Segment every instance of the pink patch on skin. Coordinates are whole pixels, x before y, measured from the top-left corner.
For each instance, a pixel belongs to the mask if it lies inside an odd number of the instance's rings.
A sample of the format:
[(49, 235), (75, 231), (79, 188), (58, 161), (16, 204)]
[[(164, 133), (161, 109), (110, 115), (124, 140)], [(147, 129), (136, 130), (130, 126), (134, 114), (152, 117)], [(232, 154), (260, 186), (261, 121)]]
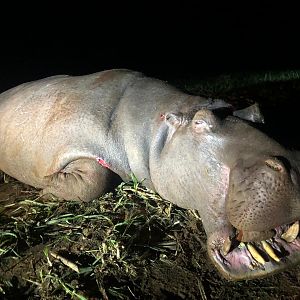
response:
[(106, 163), (103, 159), (98, 157), (99, 158), (96, 158), (98, 163), (102, 166), (106, 168), (110, 169), (110, 165)]
[(160, 119), (163, 120), (165, 119), (165, 114), (161, 113), (160, 115)]

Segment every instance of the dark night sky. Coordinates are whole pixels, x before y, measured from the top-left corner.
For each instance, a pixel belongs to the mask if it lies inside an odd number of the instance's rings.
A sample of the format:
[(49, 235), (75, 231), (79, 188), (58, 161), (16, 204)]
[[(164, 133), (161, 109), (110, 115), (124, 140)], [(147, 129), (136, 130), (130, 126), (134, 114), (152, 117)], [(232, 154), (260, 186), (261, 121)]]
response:
[(48, 6), (38, 7), (34, 9), (26, 6), (1, 10), (2, 15), (7, 17), (1, 20), (1, 51), (0, 62), (1, 72), (0, 77), (2, 90), (21, 82), (56, 74), (84, 74), (117, 67), (139, 70), (156, 77), (170, 77), (205, 74), (218, 72), (299, 68), (299, 20), (296, 7), (283, 7), (268, 1), (256, 6), (227, 4), (194, 6), (171, 3), (166, 7), (156, 6), (151, 2), (146, 2), (138, 7), (122, 7), (116, 2), (109, 7), (98, 5), (84, 6), (74, 3), (64, 7), (49, 2)]

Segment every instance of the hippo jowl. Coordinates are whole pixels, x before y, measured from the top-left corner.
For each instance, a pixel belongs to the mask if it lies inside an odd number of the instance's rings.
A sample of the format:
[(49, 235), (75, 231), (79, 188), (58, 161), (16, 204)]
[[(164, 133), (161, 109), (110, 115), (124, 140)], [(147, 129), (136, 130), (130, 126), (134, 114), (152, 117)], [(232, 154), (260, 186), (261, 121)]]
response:
[(214, 101), (197, 96), (188, 95), (161, 81), (146, 77), (140, 73), (127, 70), (111, 70), (84, 76), (56, 76), (23, 84), (0, 94), (0, 169), (21, 181), (64, 199), (80, 199), (85, 201), (96, 198), (106, 190), (116, 175), (127, 181), (132, 173), (148, 187), (156, 191), (163, 197), (184, 208), (198, 209), (207, 235), (207, 247), (210, 258), (219, 271), (228, 279), (249, 279), (267, 275), (284, 269), (300, 262), (299, 221), (300, 217), (299, 158), (298, 153), (289, 151), (251, 125), (251, 121), (261, 121), (262, 117), (256, 107), (235, 111), (226, 102), (219, 100)]

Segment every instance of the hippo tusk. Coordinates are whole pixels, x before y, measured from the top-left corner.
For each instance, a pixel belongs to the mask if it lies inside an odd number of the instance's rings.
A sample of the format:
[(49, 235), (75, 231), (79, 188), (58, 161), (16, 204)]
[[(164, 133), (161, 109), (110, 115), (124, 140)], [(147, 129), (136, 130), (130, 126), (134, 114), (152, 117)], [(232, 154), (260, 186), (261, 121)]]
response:
[(275, 253), (272, 247), (265, 241), (261, 241), (263, 247), (266, 252), (271, 258), (277, 262), (281, 261), (280, 260), (280, 259)]
[(247, 246), (247, 248), (253, 258), (254, 259), (259, 263), (263, 265), (265, 264), (265, 260), (264, 259), (259, 253), (254, 246), (248, 243)]
[(231, 244), (232, 245), (230, 237), (228, 236), (225, 240), (223, 246), (221, 250), (223, 255), (226, 256), (229, 252), (231, 248)]
[(296, 221), (286, 232), (281, 235), (281, 238), (290, 243), (291, 242), (293, 242), (297, 237), (299, 233), (299, 221)]

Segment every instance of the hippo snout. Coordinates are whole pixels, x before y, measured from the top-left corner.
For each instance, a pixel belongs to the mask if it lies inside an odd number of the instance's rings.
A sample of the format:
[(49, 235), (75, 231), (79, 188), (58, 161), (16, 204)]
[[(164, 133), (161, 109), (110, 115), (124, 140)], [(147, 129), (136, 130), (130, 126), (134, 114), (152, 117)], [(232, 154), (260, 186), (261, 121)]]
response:
[(280, 156), (269, 156), (259, 160), (240, 160), (231, 171), (225, 209), (229, 225), (209, 237), (208, 242), (211, 246), (209, 253), (211, 257), (216, 263), (217, 267), (227, 278), (234, 279), (261, 277), (284, 269), (299, 262), (300, 258), (300, 237), (299, 233), (300, 205), (299, 173), (288, 158)]
[[(244, 232), (263, 232), (270, 231), (276, 227), (285, 224), (293, 222), (300, 218), (300, 205), (298, 179), (297, 171), (292, 168), (289, 160), (283, 157), (278, 156), (276, 157), (269, 157), (253, 164), (248, 164), (244, 161), (240, 161), (238, 165), (232, 170), (231, 174), (229, 191), (226, 206), (226, 213), (231, 224), (237, 229)], [(243, 240), (248, 238), (244, 237)]]

